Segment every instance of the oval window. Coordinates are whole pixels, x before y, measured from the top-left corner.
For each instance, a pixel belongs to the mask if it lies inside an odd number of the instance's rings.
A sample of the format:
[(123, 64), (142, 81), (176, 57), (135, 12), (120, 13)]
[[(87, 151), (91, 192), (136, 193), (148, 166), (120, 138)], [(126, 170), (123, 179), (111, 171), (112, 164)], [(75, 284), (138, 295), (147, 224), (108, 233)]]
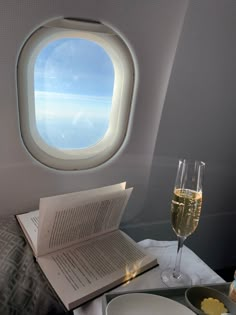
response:
[(112, 104), (112, 99), (114, 84), (114, 70), (112, 62), (105, 50), (99, 45), (89, 40), (77, 38), (63, 38), (51, 42), (42, 49), (36, 59), (34, 69), (34, 92), (35, 114), (36, 124), (38, 132), (42, 139), (50, 146), (60, 149), (82, 149), (94, 145), (102, 139), (107, 131), (109, 126), (109, 120)]
[(35, 32), (26, 42), (19, 57), (18, 68), (18, 84), (20, 123), (23, 140), (27, 148), (34, 157), (44, 164), (59, 169), (87, 169), (104, 163), (118, 151), (124, 140), (127, 131), (133, 90), (134, 69), (130, 53), (123, 41), (107, 27), (98, 23), (91, 23), (66, 20), (60, 20), (49, 23)]

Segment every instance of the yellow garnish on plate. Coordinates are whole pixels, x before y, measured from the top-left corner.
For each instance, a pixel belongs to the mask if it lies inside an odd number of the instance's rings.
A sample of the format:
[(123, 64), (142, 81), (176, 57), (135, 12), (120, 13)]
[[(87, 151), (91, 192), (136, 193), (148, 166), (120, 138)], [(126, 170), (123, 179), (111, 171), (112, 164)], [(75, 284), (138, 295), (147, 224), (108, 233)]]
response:
[(221, 315), (222, 313), (226, 313), (229, 311), (225, 308), (224, 304), (217, 299), (213, 298), (209, 297), (211, 298), (205, 298), (201, 303), (201, 309), (205, 314), (210, 315)]

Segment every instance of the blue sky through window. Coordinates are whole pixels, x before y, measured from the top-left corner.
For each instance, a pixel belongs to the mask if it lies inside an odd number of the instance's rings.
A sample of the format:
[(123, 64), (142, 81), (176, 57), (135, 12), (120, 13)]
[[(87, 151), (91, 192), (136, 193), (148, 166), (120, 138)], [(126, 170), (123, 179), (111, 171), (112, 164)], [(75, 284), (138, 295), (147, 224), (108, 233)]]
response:
[(36, 113), (36, 123), (39, 133), (45, 142), (52, 146), (61, 149), (69, 149), (84, 148), (95, 144), (103, 137), (108, 127), (111, 107), (114, 81), (114, 71), (111, 59), (103, 48), (94, 42), (88, 40), (76, 38), (63, 38), (52, 42), (42, 49), (36, 60), (34, 71), (35, 109)]

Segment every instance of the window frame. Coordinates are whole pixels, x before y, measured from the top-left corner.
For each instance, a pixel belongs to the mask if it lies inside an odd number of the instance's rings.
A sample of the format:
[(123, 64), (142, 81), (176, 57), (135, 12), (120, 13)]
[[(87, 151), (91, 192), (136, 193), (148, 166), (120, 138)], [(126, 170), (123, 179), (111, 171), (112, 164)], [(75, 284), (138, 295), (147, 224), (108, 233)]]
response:
[[(50, 22), (44, 25), (34, 32), (26, 42), (21, 51), (19, 56), (17, 73), (18, 89), (19, 113), (21, 134), (24, 144), (34, 158), (46, 165), (53, 168), (65, 170), (80, 170), (87, 169), (98, 166), (111, 158), (120, 148), (126, 136), (131, 108), (134, 83), (134, 63), (130, 51), (122, 39), (109, 28), (99, 23), (85, 22), (64, 19)], [(107, 53), (111, 59), (114, 69), (114, 86), (109, 126), (107, 131), (102, 139), (94, 145), (86, 148), (75, 149), (71, 150), (67, 149), (58, 149), (48, 145), (40, 136), (36, 125), (34, 91), (34, 67), (37, 56), (41, 49), (48, 43), (64, 37), (81, 38), (91, 40), (101, 46)]]

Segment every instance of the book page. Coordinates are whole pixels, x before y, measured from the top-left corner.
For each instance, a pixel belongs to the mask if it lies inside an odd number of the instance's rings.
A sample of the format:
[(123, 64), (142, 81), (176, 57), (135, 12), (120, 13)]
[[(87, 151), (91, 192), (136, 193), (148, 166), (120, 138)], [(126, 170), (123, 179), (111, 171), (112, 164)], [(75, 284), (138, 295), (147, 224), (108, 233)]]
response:
[(122, 215), (133, 188), (128, 189), (108, 192), (100, 189), (99, 194), (94, 194), (86, 192), (83, 195), (83, 192), (79, 193), (68, 198), (68, 195), (49, 198), (44, 198), (40, 202), (40, 216), (39, 223), (38, 246), (38, 255), (42, 255), (74, 244), (79, 241), (82, 241), (113, 230), (118, 229)]
[(70, 309), (75, 307), (113, 287), (134, 277), (141, 272), (157, 264), (156, 258), (146, 254), (144, 250), (124, 233), (117, 230), (74, 246), (49, 254), (45, 256), (39, 257), (38, 261), (42, 269), (55, 290), (67, 308)]
[(37, 255), (37, 238), (38, 234), (39, 216), (39, 210), (34, 210), (36, 211), (31, 211), (31, 212), (18, 215), (16, 215), (16, 217), (30, 244), (32, 248), (35, 255)]
[[(95, 197), (93, 196), (97, 196), (104, 195), (104, 193), (109, 193), (118, 191), (125, 190), (126, 185), (126, 181), (121, 183), (117, 184), (98, 188), (84, 191), (76, 192), (60, 195), (53, 196), (42, 198), (40, 200), (39, 205), (39, 209), (44, 210), (50, 208), (50, 204), (55, 209), (58, 205), (59, 210), (62, 207), (66, 208), (69, 204), (70, 205), (74, 203), (77, 204), (81, 197), (90, 199)], [(47, 212), (45, 211), (40, 211), (40, 218), (39, 229), (44, 223), (47, 218)]]

